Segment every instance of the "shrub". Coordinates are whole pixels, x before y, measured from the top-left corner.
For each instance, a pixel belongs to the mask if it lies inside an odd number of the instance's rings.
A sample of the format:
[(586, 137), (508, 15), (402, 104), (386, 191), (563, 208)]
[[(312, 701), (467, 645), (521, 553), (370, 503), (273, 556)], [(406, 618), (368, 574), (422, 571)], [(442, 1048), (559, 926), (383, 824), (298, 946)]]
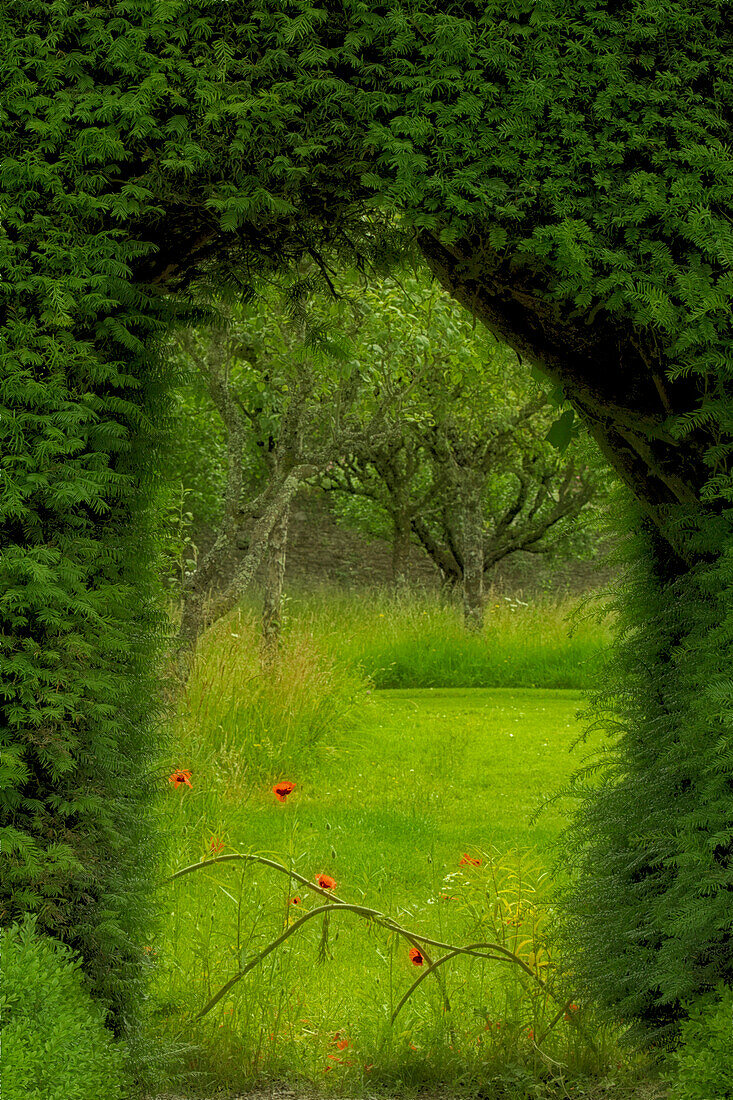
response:
[(3, 1095), (9, 1100), (109, 1100), (119, 1100), (125, 1095), (124, 1084), (123, 1049), (106, 1028), (104, 1010), (89, 996), (80, 969), (80, 961), (66, 945), (37, 933), (34, 920), (26, 920), (22, 926), (15, 924), (1, 933), (3, 978), (0, 1005), (2, 1017), (2, 1075)]
[(688, 1019), (681, 1025), (681, 1043), (670, 1057), (673, 1070), (670, 1080), (673, 1100), (733, 1100), (733, 988), (720, 984), (715, 992), (699, 999), (691, 1010)]

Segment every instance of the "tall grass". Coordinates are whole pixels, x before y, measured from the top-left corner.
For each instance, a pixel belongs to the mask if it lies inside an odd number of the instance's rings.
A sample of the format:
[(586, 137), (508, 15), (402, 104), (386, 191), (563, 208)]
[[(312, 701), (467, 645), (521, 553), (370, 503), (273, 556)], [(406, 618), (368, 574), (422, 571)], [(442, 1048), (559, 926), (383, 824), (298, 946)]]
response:
[(195, 770), (212, 781), (225, 784), (224, 797), (244, 797), (264, 781), (274, 782), (289, 770), (297, 770), (303, 761), (313, 762), (329, 738), (346, 720), (365, 683), (358, 673), (321, 648), (308, 632), (292, 631), (284, 641), (279, 659), (263, 666), (260, 655), (258, 626), (255, 615), (242, 609), (218, 623), (201, 639), (187, 685), (179, 700), (174, 721), (178, 753), (177, 766)]
[[(614, 1046), (612, 1031), (599, 1025), (588, 1005), (577, 1005), (545, 930), (548, 916), (547, 876), (541, 866), (516, 853), (499, 854), (477, 851), (472, 865), (457, 867), (432, 885), (427, 878), (421, 906), (414, 897), (401, 911), (400, 924), (415, 930), (433, 923), (432, 935), (466, 944), (498, 943), (523, 961), (524, 970), (493, 959), (459, 956), (433, 977), (414, 967), (403, 939), (341, 912), (326, 925), (320, 916), (231, 988), (203, 1020), (192, 1019), (188, 1009), (191, 992), (210, 997), (271, 941), (322, 901), (301, 887), (297, 910), (289, 903), (291, 888), (256, 867), (234, 864), (206, 866), (171, 886), (176, 918), (165, 966), (169, 985), (168, 1027), (181, 1029), (201, 1045), (192, 1063), (205, 1079), (238, 1092), (273, 1078), (319, 1085), (342, 1095), (442, 1087), (450, 1082), (454, 1092), (486, 1094), (487, 1081), (496, 1087), (489, 1095), (503, 1098), (566, 1095), (562, 1085), (598, 1075), (609, 1063)], [(422, 905), (441, 910), (432, 917)], [(418, 991), (411, 983), (426, 976)], [(431, 948), (435, 960), (444, 952)]]
[(431, 594), (395, 594), (378, 590), (362, 594), (335, 594), (331, 592), (293, 597), (288, 601), (289, 621), (299, 634), (307, 624), (313, 638), (338, 661), (363, 672), (377, 688), (494, 687), (591, 688), (597, 680), (611, 633), (611, 623), (601, 618), (597, 605), (580, 599), (544, 597), (531, 602), (490, 592), (487, 597), (485, 628), (480, 635), (469, 634), (464, 627), (460, 607)]

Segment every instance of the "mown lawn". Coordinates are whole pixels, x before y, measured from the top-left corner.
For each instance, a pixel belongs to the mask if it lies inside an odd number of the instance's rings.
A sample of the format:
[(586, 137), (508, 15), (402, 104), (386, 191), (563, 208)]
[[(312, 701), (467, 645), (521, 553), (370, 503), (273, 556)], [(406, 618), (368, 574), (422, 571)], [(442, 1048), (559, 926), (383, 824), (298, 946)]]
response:
[(568, 752), (580, 729), (575, 716), (582, 699), (580, 692), (500, 689), (427, 689), (374, 691), (359, 708), (355, 727), (336, 738), (316, 767), (290, 777), (299, 787), (283, 807), (265, 786), (231, 838), (254, 849), (273, 850), (287, 829), (292, 828), (315, 866), (338, 878), (340, 888), (380, 897), (381, 903), (401, 905), (430, 895), (435, 881), (456, 868), (465, 850), (531, 847), (546, 854), (564, 823), (558, 806), (546, 809), (533, 827), (528, 822), (544, 796), (564, 783), (580, 756)]

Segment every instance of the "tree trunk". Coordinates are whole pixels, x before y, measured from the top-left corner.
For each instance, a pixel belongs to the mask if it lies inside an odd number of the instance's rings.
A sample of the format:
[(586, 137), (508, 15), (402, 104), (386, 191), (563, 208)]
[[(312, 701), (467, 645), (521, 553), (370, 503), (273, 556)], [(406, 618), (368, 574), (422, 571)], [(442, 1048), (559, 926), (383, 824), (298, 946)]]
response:
[(407, 585), (408, 579), (411, 539), (411, 524), (408, 507), (403, 502), (398, 502), (392, 512), (393, 535), (392, 542), (392, 578), (395, 589)]
[(265, 578), (262, 617), (262, 647), (264, 656), (270, 658), (276, 653), (280, 637), (282, 621), (282, 604), (290, 507), (289, 501), (273, 525), (267, 545)]
[(463, 563), (463, 601), (464, 623), (467, 629), (473, 633), (481, 633), (484, 625), (484, 591), (483, 587), (484, 567), (484, 538), (481, 494), (479, 484), (469, 484), (458, 495), (460, 534)]
[(450, 547), (440, 542), (426, 522), (418, 516), (412, 516), (411, 527), (425, 551), (439, 569), (441, 578), (441, 587), (447, 591), (453, 592), (462, 582), (462, 566)]
[(293, 497), (304, 479), (315, 472), (315, 467), (304, 464), (293, 469), (285, 476), (270, 484), (259, 499), (255, 522), (248, 534), (246, 553), (223, 592), (213, 594), (209, 578), (215, 574), (222, 559), (231, 552), (232, 540), (237, 532), (230, 532), (218, 539), (189, 582), (189, 589), (185, 596), (174, 661), (174, 670), (177, 678), (185, 680), (188, 672), (190, 657), (199, 636), (206, 627), (234, 608), (252, 581), (265, 553), (273, 527), (284, 509), (288, 510)]

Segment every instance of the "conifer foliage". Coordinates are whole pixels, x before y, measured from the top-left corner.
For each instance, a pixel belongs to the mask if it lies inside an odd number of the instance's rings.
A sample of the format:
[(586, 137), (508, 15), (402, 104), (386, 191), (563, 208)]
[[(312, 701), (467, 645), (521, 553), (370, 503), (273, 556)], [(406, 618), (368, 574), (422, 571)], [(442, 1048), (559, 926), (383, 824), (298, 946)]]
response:
[[(98, 988), (125, 1014), (137, 979), (134, 945), (147, 904), (146, 811), (154, 746), (147, 703), (155, 623), (148, 583), (155, 452), (166, 403), (155, 341), (174, 313), (173, 295), (198, 274), (220, 285), (247, 287), (255, 274), (309, 255), (326, 277), (332, 249), (361, 261), (398, 231), (415, 239), (432, 271), (479, 319), (558, 382), (638, 501), (646, 533), (637, 552), (641, 577), (629, 591), (621, 744), (599, 791), (589, 792), (582, 808), (577, 939), (590, 990), (653, 1033), (672, 1025), (682, 1001), (733, 973), (728, 899), (733, 885), (730, 655), (733, 227), (733, 153), (729, 146), (733, 31), (727, 0), (528, 0), (374, 5), (357, 0), (5, 0), (0, 11), (0, 413), (2, 492), (0, 651), (2, 670), (4, 921), (27, 909), (83, 951)], [(639, 791), (652, 801), (651, 813), (640, 814)]]

